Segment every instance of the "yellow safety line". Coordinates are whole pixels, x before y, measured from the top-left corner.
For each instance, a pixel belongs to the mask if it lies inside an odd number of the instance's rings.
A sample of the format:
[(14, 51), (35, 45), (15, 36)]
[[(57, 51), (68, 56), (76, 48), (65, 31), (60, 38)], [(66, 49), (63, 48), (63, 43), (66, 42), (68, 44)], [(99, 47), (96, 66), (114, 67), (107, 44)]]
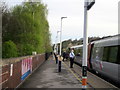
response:
[(82, 80), (70, 69), (63, 61), (64, 64), (68, 69), (74, 76), (76, 79), (82, 83)]
[(74, 76), (76, 79), (82, 83), (81, 79), (70, 69), (63, 61), (64, 64), (68, 69)]

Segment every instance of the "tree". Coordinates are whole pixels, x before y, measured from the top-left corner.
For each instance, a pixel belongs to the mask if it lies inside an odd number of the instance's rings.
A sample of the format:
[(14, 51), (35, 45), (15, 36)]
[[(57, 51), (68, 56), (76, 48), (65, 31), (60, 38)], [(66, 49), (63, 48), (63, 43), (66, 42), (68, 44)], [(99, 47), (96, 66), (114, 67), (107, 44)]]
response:
[(2, 50), (2, 54), (3, 56), (1, 57), (5, 58), (16, 57), (18, 56), (17, 48), (14, 42), (10, 41), (8, 41), (4, 43), (3, 46), (4, 46)]
[[(19, 56), (30, 55), (32, 54), (32, 51), (36, 51), (37, 53), (41, 53), (50, 52), (52, 50), (51, 45), (51, 36), (49, 30), (49, 24), (47, 20), (47, 16), (48, 12), (47, 7), (46, 9), (47, 6), (40, 2), (25, 2), (20, 5), (16, 6), (8, 12), (3, 13), (3, 18), (2, 16), (3, 22), (2, 26), (3, 28), (3, 43), (10, 40), (14, 42), (16, 44), (19, 54)], [(4, 45), (3, 46), (4, 48)]]

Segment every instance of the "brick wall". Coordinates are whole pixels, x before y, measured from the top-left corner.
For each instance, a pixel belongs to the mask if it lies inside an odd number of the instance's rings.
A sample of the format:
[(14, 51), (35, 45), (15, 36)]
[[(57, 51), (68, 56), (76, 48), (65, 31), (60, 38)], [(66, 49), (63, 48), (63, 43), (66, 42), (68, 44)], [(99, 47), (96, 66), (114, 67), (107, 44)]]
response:
[[(19, 60), (18, 62), (6, 64), (7, 65), (2, 66), (2, 69), (0, 69), (2, 72), (2, 74), (0, 74), (0, 85), (3, 89), (10, 88), (15, 88), (22, 82), (21, 77), (22, 76), (21, 72), (22, 68), (22, 61), (24, 59)], [(31, 56), (32, 58), (32, 71), (33, 71), (44, 62), (46, 58), (45, 59), (45, 54), (40, 54), (42, 55)], [(13, 76), (10, 76), (11, 68), (11, 64), (13, 64), (12, 72), (13, 70), (12, 75)], [(27, 56), (26, 58), (28, 58)]]

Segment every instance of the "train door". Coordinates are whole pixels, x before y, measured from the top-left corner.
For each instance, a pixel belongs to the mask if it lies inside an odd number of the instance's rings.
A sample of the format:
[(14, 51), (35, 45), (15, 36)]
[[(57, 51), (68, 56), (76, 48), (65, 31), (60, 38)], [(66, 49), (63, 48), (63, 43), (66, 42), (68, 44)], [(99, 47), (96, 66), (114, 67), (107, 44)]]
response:
[(102, 60), (101, 61), (103, 53), (103, 48), (101, 47), (94, 47), (92, 51), (92, 56), (91, 61), (93, 70), (97, 71), (95, 72), (97, 73), (101, 72), (103, 67)]
[(91, 42), (88, 46), (88, 59), (87, 63), (88, 65), (88, 69), (91, 70), (92, 68), (91, 59), (92, 51), (94, 44), (91, 44)]

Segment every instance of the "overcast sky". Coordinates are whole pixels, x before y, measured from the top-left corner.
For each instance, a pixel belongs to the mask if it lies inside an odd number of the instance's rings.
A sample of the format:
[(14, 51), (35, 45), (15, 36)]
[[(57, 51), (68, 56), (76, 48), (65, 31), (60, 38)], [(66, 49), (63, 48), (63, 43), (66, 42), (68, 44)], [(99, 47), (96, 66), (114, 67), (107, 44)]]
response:
[[(57, 32), (58, 31), (60, 30), (60, 18), (64, 16), (69, 17), (65, 19), (63, 19), (63, 31), (62, 40), (73, 39), (79, 39), (83, 37), (83, 33), (84, 17), (84, 0), (42, 0), (43, 3), (47, 4), (49, 13), (48, 14), (48, 19), (50, 27), (50, 29), (52, 37), (51, 36), (53, 44), (54, 43), (56, 38)], [(120, 0), (96, 0), (96, 2), (94, 6), (88, 11), (88, 36), (98, 36), (102, 37), (103, 36), (114, 35), (118, 34), (118, 3)], [(21, 1), (22, 0), (6, 0), (10, 2), (9, 5), (17, 4), (17, 3)], [(59, 39), (58, 40), (59, 42)]]

